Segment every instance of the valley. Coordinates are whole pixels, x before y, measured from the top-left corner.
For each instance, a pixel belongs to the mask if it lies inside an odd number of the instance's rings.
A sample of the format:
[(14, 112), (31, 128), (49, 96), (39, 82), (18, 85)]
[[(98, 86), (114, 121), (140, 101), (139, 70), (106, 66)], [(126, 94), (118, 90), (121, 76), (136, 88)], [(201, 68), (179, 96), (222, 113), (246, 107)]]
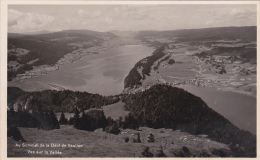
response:
[[(28, 91), (36, 91), (50, 89), (61, 90), (65, 89), (83, 91), (88, 91), (92, 93), (97, 93), (105, 95), (112, 95), (121, 93), (123, 89), (124, 79), (134, 64), (139, 60), (151, 54), (154, 48), (144, 46), (141, 42), (132, 38), (127, 38), (123, 37), (104, 42), (101, 46), (87, 48), (86, 52), (78, 53), (78, 50), (72, 52), (67, 54), (56, 63), (55, 66), (48, 66), (46, 65), (36, 66), (31, 70), (20, 76), (19, 75), (13, 80), (8, 83), (11, 86), (16, 86)], [(96, 54), (91, 54), (93, 49)]]
[[(49, 34), (29, 37), (29, 39), (47, 38), (44, 43), (54, 42), (64, 47), (60, 56), (50, 62), (46, 63), (44, 59), (27, 48), (12, 44), (8, 52), (8, 71), (16, 74), (11, 75), (7, 85), (15, 91), (9, 91), (8, 109), (27, 111), (46, 112), (50, 110), (55, 111), (55, 116), (59, 119), (63, 111), (67, 120), (73, 119), (76, 109), (80, 112), (79, 116), (84, 122), (84, 113), (103, 111), (108, 125), (101, 129), (96, 128), (90, 131), (68, 125), (60, 125), (60, 129), (46, 131), (28, 127), (17, 126), (26, 141), (34, 143), (52, 143), (51, 140), (55, 139), (57, 144), (74, 142), (84, 146), (79, 149), (63, 148), (59, 151), (65, 154), (54, 156), (69, 157), (83, 157), (83, 151), (89, 157), (140, 157), (145, 146), (149, 146), (154, 155), (162, 145), (165, 155), (171, 157), (218, 157), (247, 156), (251, 157), (255, 155), (256, 121), (256, 84), (257, 71), (255, 27), (226, 27), (191, 30), (161, 31), (120, 32), (116, 31), (103, 33), (79, 31), (65, 31), (50, 36)], [(8, 141), (8, 156), (43, 157), (47, 155), (40, 155), (24, 154), (26, 148), (16, 149), (11, 148), (16, 142), (9, 136)], [(141, 136), (142, 143), (124, 142), (125, 138), (139, 131)], [(157, 139), (154, 143), (148, 143), (145, 139), (152, 132)], [(106, 131), (113, 132), (116, 124), (120, 131), (118, 135), (112, 134)], [(20, 95), (13, 94), (18, 90), (16, 86), (23, 90)], [(187, 151), (184, 147), (188, 148), (189, 154), (185, 155), (180, 154)], [(37, 141), (28, 136), (32, 132)], [(129, 127), (120, 126), (121, 120)], [(84, 140), (71, 135), (84, 136)], [(27, 55), (33, 55), (32, 58), (23, 58)], [(127, 120), (132, 120), (133, 124), (127, 124)], [(111, 148), (117, 150), (111, 153)], [(207, 137), (200, 137), (201, 133)], [(48, 135), (47, 139), (41, 137)], [(21, 37), (17, 38), (22, 41)], [(41, 138), (37, 138), (39, 134)]]
[[(168, 31), (168, 35), (163, 35), (164, 32), (152, 32), (149, 34), (145, 32), (143, 34), (139, 33), (139, 38), (151, 46), (167, 45), (164, 50), (160, 53), (162, 56), (153, 62), (148, 73), (145, 66), (152, 57), (148, 57), (139, 61), (134, 68), (139, 71), (135, 73), (131, 71), (125, 81), (125, 85), (124, 93), (134, 92), (135, 93), (144, 91), (155, 84), (164, 84), (177, 87), (182, 88), (200, 97), (212, 108), (224, 116), (237, 126), (243, 129), (248, 130), (255, 135), (256, 131), (256, 67), (256, 42), (251, 34), (250, 41), (245, 41), (249, 36), (244, 39), (234, 39), (226, 40), (222, 39), (210, 40), (210, 32), (206, 40), (202, 37), (193, 37), (197, 30), (191, 33), (191, 37), (180, 31), (172, 32)], [(169, 34), (178, 35), (178, 37), (172, 38)], [(228, 33), (225, 38), (231, 38)], [(223, 27), (223, 32), (226, 30)]]

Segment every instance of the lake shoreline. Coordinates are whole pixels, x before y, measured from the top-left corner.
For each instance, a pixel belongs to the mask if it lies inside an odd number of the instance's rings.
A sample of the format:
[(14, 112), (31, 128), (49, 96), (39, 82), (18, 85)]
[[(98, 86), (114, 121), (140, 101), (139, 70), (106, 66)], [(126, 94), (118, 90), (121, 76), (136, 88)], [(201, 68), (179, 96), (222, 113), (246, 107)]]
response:
[[(130, 43), (122, 42), (118, 42), (118, 44), (114, 44), (106, 50), (100, 49), (99, 54), (84, 55), (79, 59), (65, 63), (60, 64), (55, 70), (51, 70), (42, 74), (35, 76), (28, 76), (25, 78), (21, 78), (17, 81), (9, 81), (7, 86), (15, 86), (20, 88), (26, 91), (39, 91), (48, 89), (61, 90), (67, 89), (65, 90), (83, 91), (105, 95), (112, 95), (119, 94), (123, 91), (124, 87), (123, 83), (125, 78), (131, 69), (138, 60), (146, 57), (152, 54), (155, 48), (149, 47), (139, 41), (134, 41)], [(106, 83), (112, 83), (110, 89)], [(97, 90), (93, 89), (94, 85), (97, 86)], [(121, 87), (117, 88), (119, 84)], [(102, 86), (106, 88), (102, 89)], [(116, 90), (112, 88), (116, 88), (117, 92)]]
[[(248, 131), (255, 135), (256, 135), (256, 97), (252, 96), (253, 95), (242, 94), (238, 92), (226, 91), (220, 90), (216, 88), (212, 87), (202, 87), (186, 85), (181, 85), (183, 86), (177, 86), (175, 87), (181, 88), (192, 94), (199, 97), (211, 108), (226, 118), (232, 123), (240, 128)], [(235, 108), (236, 112), (233, 112)]]

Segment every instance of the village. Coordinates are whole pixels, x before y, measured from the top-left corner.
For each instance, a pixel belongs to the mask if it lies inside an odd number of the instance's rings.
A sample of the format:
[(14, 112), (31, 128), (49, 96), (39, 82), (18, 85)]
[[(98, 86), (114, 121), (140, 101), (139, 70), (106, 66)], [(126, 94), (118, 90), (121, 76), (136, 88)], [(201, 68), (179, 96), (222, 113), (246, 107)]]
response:
[[(251, 95), (255, 95), (254, 85), (256, 81), (256, 64), (252, 64), (247, 62), (245, 63), (243, 58), (239, 54), (235, 55), (222, 55), (214, 54), (210, 55), (200, 54), (214, 49), (220, 47), (226, 47), (230, 48), (235, 47), (256, 47), (256, 42), (243, 43), (240, 39), (234, 40), (226, 40), (206, 41), (196, 42), (200, 45), (192, 46), (187, 42), (177, 42), (178, 38), (157, 38), (148, 36), (147, 39), (151, 42), (168, 43), (168, 47), (164, 51), (166, 55), (155, 62), (151, 68), (151, 74), (141, 81), (143, 85), (137, 85), (131, 89), (125, 89), (125, 93), (132, 92), (141, 92), (147, 90), (154, 84), (164, 84), (177, 87), (182, 86), (212, 87), (219, 90), (236, 92)], [(174, 64), (170, 64), (163, 59), (168, 56), (176, 61)], [(142, 68), (138, 68), (139, 75), (142, 75)], [(146, 63), (148, 59), (143, 59), (140, 63)], [(211, 46), (206, 45), (210, 42)], [(158, 70), (154, 70), (153, 68), (158, 68)]]

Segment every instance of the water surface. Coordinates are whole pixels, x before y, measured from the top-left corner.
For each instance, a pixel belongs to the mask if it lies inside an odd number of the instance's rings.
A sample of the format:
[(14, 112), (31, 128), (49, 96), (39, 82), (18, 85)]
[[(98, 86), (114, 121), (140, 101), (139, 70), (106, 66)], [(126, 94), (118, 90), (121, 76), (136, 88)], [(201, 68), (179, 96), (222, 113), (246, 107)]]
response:
[(235, 125), (242, 129), (249, 131), (254, 134), (256, 134), (256, 98), (252, 96), (247, 95), (228, 91), (221, 91), (214, 88), (210, 88), (193, 86), (181, 85), (179, 87), (199, 97), (205, 102), (207, 103), (207, 105), (222, 115), (230, 121)]
[(42, 76), (26, 80), (26, 81), (33, 82), (50, 84), (54, 84), (62, 87), (66, 89), (77, 91), (86, 91), (92, 93), (97, 93), (103, 95), (113, 95), (121, 93), (124, 87), (124, 80), (130, 71), (139, 60), (152, 54), (154, 50), (153, 48), (141, 45), (124, 45), (117, 47), (113, 48), (103, 51), (98, 54), (90, 55), (86, 56), (79, 60), (69, 64), (61, 65), (59, 70), (54, 71), (47, 75)]

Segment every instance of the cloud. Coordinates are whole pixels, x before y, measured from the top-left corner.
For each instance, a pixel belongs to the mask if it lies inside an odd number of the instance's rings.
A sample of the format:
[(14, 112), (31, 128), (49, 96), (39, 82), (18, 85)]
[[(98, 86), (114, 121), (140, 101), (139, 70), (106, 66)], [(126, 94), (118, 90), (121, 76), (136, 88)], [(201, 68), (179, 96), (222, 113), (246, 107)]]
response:
[(112, 19), (107, 17), (106, 19), (105, 17), (105, 22), (109, 23), (109, 24), (113, 23), (113, 20)]
[(150, 9), (146, 7), (138, 6), (134, 6), (124, 5), (122, 6), (113, 8), (116, 13), (118, 17), (123, 19), (125, 18), (135, 20), (142, 20), (149, 17), (151, 14)]
[(92, 18), (96, 18), (100, 16), (101, 16), (102, 12), (98, 10), (96, 11), (94, 11), (91, 15)]
[(75, 12), (74, 13), (80, 17), (84, 17), (88, 18), (86, 17), (95, 18), (99, 17), (103, 14), (102, 13), (100, 10), (90, 11), (92, 10), (87, 11), (82, 9), (80, 9)]
[(205, 24), (207, 25), (210, 25), (214, 23), (214, 21), (210, 20), (208, 22), (207, 20)]
[(229, 9), (229, 10), (226, 8), (218, 8), (209, 12), (210, 17), (209, 15), (206, 19), (205, 17), (205, 22), (204, 24), (208, 27), (212, 27), (231, 26), (247, 26), (256, 25), (256, 10), (252, 7), (243, 6), (235, 7), (231, 6)]
[(237, 18), (247, 18), (253, 15), (255, 15), (255, 13), (251, 11), (244, 9), (239, 8), (235, 8), (230, 11), (230, 15)]
[(23, 16), (23, 13), (12, 9), (11, 9), (9, 10), (8, 11), (8, 26), (10, 27), (17, 24), (18, 19)]
[(87, 14), (88, 14), (88, 12), (82, 9), (80, 9), (76, 11), (76, 14), (80, 15), (78, 16), (83, 16)]
[(44, 29), (54, 21), (54, 17), (40, 14), (32, 13), (25, 13), (14, 10), (8, 10), (8, 29), (15, 32), (26, 31), (44, 30)]
[[(10, 31), (29, 32), (26, 30), (31, 30), (35, 29), (42, 30), (49, 30), (82, 29), (91, 29), (99, 31), (116, 30), (168, 30), (179, 29), (198, 28), (211, 27), (256, 25), (256, 5), (129, 5), (121, 4), (119, 5), (91, 5), (51, 6), (36, 6), (36, 8), (30, 6), (9, 6), (9, 16), (8, 23)], [(28, 13), (29, 11), (34, 13)]]

